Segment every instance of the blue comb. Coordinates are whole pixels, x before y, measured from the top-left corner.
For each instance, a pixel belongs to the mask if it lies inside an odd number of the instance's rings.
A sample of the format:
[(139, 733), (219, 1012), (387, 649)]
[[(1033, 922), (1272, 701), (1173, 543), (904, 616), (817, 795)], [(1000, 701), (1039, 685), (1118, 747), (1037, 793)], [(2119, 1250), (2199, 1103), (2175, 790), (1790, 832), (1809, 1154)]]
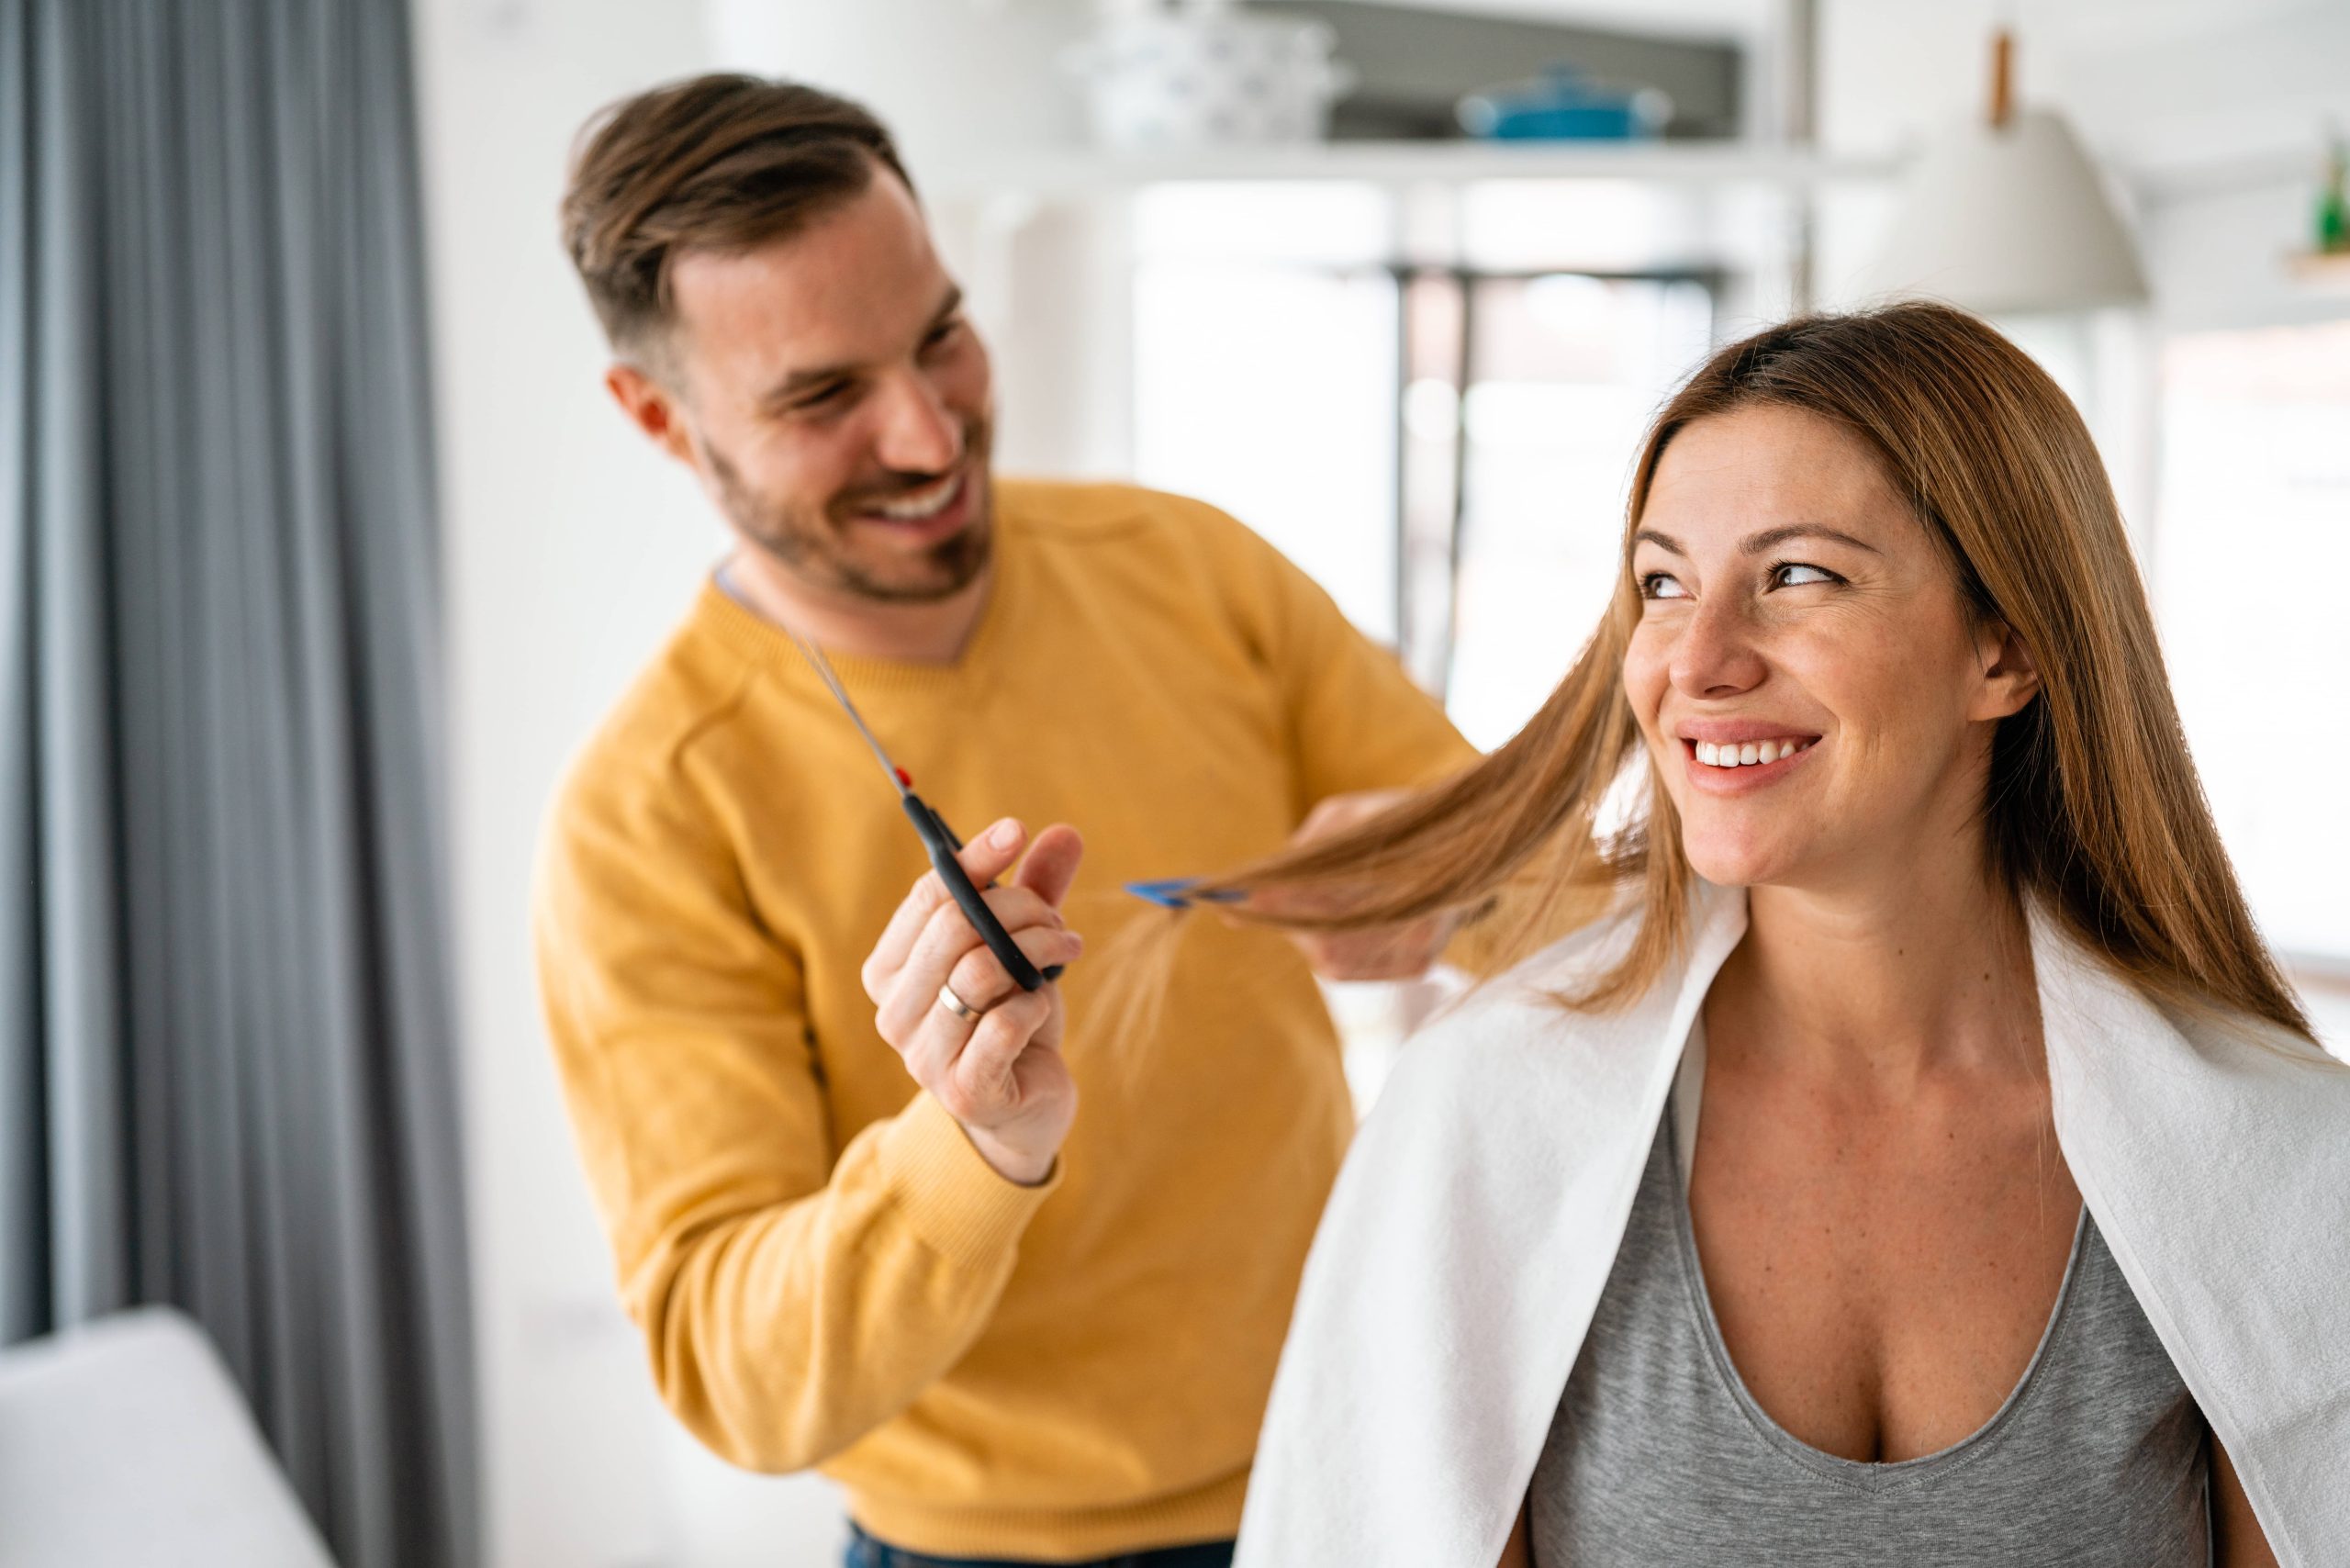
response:
[(1177, 878), (1154, 880), (1129, 881), (1124, 890), (1133, 896), (1170, 910), (1187, 910), (1202, 903), (1237, 903), (1246, 896), (1237, 890), (1222, 890), (1195, 894), (1191, 890), (1197, 887), (1200, 878)]

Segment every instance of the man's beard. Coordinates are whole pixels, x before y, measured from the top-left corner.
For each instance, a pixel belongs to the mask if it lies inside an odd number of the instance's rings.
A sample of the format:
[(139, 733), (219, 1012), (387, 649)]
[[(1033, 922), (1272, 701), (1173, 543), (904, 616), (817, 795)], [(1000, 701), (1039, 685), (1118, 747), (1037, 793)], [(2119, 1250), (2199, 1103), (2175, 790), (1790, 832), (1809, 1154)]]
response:
[(964, 484), (974, 488), (972, 515), (962, 530), (917, 554), (860, 559), (854, 549), (851, 516), (937, 483), (943, 474), (896, 475), (882, 484), (834, 497), (822, 516), (754, 492), (730, 460), (705, 442), (704, 451), (722, 510), (735, 528), (760, 549), (812, 585), (881, 603), (924, 603), (950, 598), (976, 580), (990, 561), (992, 543), (992, 498), (989, 463), (992, 422), (983, 418), (967, 421), (961, 469)]

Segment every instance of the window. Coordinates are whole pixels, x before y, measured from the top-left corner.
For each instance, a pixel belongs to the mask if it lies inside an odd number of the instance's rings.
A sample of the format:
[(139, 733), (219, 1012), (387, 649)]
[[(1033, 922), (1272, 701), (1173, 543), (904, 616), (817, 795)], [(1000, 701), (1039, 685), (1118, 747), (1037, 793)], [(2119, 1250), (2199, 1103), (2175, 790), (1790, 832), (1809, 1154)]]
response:
[(1458, 216), (1479, 262), (1394, 259), (1397, 234), (1416, 225), (1401, 202), (1374, 187), (1339, 185), (1175, 185), (1147, 190), (1136, 204), (1135, 454), (1142, 482), (1199, 496), (1234, 511), (1322, 583), (1360, 629), (1393, 647), (1481, 747), (1505, 741), (1550, 692), (1596, 622), (1615, 580), (1624, 496), (1639, 432), (1663, 396), (1710, 346), (1714, 291), (1708, 273), (1543, 264), (1540, 256), (1579, 231), (1624, 234), (1623, 192), (1503, 181), (1465, 194)]
[[(1612, 185), (1496, 184), (1400, 199), (1374, 186), (1337, 184), (1180, 185), (1146, 189), (1135, 206), (1134, 452), (1138, 478), (1228, 509), (1316, 578), (1365, 633), (1395, 648), (1477, 745), (1492, 748), (1515, 732), (1555, 686), (1598, 619), (1616, 577), (1625, 491), (1639, 432), (1668, 390), (1709, 348), (1714, 294), (1710, 274), (1639, 269), (1646, 254), (1688, 246), (1673, 202)], [(1406, 1033), (1438, 997), (1430, 986), (1330, 986), (1359, 1105), (1369, 1103)]]
[(1461, 426), (1462, 496), (1447, 700), (1457, 723), (1473, 743), (1488, 750), (1508, 739), (1550, 694), (1597, 623), (1617, 578), (1623, 512), (1639, 438), (1672, 386), (1703, 359), (1712, 329), (1711, 293), (1699, 280), (1551, 274), (1477, 280), (1470, 285), (1472, 344)]
[(1322, 584), (1358, 627), (1391, 646), (1397, 640), (1393, 498), (1397, 352), (1396, 279), (1373, 261), (1384, 232), (1382, 197), (1362, 187), (1168, 186), (1140, 197), (1134, 297), (1135, 474), (1141, 483), (1203, 498), (1239, 517)]
[(2182, 336), (2165, 347), (2161, 370), (2159, 502), (2152, 577), (2165, 650), (2194, 758), (2254, 910), (2271, 943), (2320, 967), (2350, 962), (2350, 617), (2340, 602), (2350, 576), (2350, 321), (2316, 326)]

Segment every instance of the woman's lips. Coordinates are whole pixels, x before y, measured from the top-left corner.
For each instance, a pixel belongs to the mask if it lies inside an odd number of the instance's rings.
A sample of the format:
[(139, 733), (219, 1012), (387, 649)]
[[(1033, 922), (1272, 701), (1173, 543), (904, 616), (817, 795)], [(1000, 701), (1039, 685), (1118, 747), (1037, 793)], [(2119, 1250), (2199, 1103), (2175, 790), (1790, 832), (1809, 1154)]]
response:
[(1711, 794), (1744, 793), (1784, 779), (1817, 749), (1822, 737), (1789, 734), (1740, 742), (1681, 740), (1685, 773), (1693, 785)]

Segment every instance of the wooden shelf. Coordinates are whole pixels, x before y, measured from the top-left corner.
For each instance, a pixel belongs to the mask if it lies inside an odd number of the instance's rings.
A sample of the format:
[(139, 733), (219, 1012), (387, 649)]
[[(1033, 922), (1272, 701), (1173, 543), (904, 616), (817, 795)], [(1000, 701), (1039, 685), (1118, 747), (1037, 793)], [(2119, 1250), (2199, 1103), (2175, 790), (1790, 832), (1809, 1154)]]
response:
[(2316, 291), (2350, 293), (2350, 251), (2328, 252), (2295, 252), (2286, 258), (2287, 269), (2303, 286)]
[(1341, 142), (1283, 147), (1232, 147), (1150, 153), (1091, 151), (1013, 151), (996, 156), (979, 155), (923, 173), (924, 191), (968, 198), (1002, 195), (1068, 198), (1119, 194), (1162, 184), (1214, 182), (1360, 182), (1395, 187), (1508, 180), (1583, 180), (1630, 181), (1698, 187), (1742, 185), (1802, 187), (1838, 182), (1880, 183), (1897, 177), (1902, 164), (1893, 160), (1830, 159), (1739, 142), (1574, 143), (1431, 141), (1427, 142)]

